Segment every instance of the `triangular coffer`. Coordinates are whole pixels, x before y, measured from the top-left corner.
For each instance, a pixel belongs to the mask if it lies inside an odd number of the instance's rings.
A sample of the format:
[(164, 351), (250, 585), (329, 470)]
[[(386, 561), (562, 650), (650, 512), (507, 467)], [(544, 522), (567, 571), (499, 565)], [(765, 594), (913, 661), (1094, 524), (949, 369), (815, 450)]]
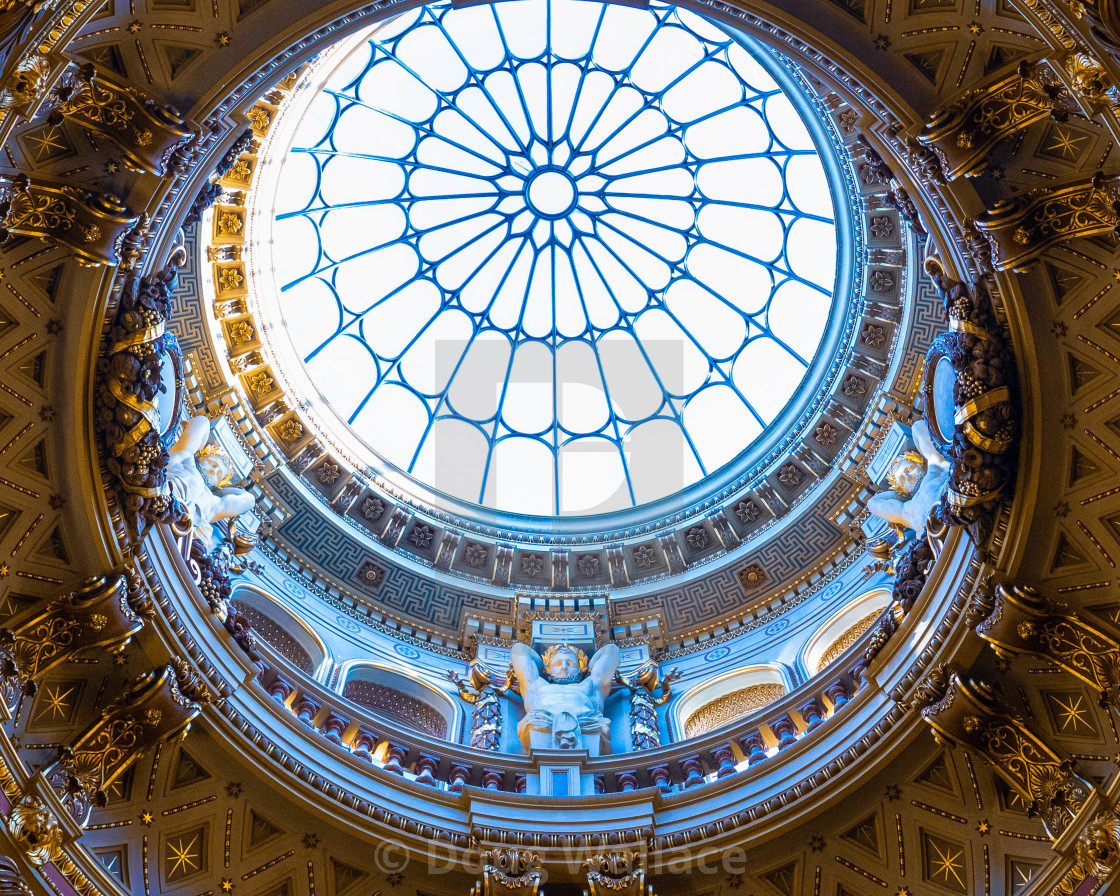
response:
[(1096, 461), (1085, 454), (1076, 447), (1072, 447), (1069, 482), (1070, 486), (1080, 483), (1084, 480), (1093, 477), (1101, 472), (1101, 467)]
[(1099, 367), (1074, 354), (1068, 353), (1067, 360), (1070, 376), (1072, 393), (1076, 393), (1106, 374)]
[(252, 850), (287, 832), (254, 810), (250, 809), (248, 813), (247, 823), (248, 827), (246, 840), (247, 850)]
[(49, 479), (49, 471), (47, 460), (46, 437), (44, 436), (17, 456), (13, 466), (35, 474), (45, 479)]
[(202, 49), (194, 47), (171, 43), (157, 44), (161, 52), (172, 80), (176, 79), (189, 64), (202, 53)]
[(903, 54), (904, 58), (908, 61), (932, 84), (936, 86), (946, 58), (950, 48), (945, 47), (941, 48), (931, 48), (921, 51)]
[(995, 44), (991, 47), (983, 74), (988, 75), (998, 70), (1009, 66), (1028, 54), (1028, 50), (1004, 44)]
[(1089, 565), (1089, 560), (1069, 539), (1063, 532), (1059, 537), (1050, 571), (1052, 573), (1063, 572)]
[(1072, 269), (1056, 265), (1051, 262), (1045, 262), (1045, 269), (1059, 305), (1086, 280), (1086, 276), (1080, 272)]
[(841, 838), (865, 849), (873, 854), (881, 860), (884, 860), (882, 841), (877, 813), (872, 813), (840, 836)]
[(334, 881), (334, 893), (338, 896), (348, 890), (352, 885), (368, 876), (364, 871), (332, 857), (331, 864)]
[(763, 874), (762, 877), (785, 896), (792, 896), (797, 890), (797, 862), (792, 862)]
[(950, 794), (957, 795), (957, 787), (953, 776), (949, 769), (946, 757), (942, 752), (914, 781)]
[(63, 537), (61, 527), (55, 524), (32, 555), (33, 559), (42, 560), (67, 565), (70, 561), (69, 554)]
[(209, 779), (210, 775), (186, 750), (180, 749), (176, 759), (176, 764), (170, 778), (169, 790), (176, 790)]
[(57, 300), (57, 293), (64, 265), (60, 263), (42, 269), (30, 274), (27, 278), (30, 283), (39, 289), (53, 302)]

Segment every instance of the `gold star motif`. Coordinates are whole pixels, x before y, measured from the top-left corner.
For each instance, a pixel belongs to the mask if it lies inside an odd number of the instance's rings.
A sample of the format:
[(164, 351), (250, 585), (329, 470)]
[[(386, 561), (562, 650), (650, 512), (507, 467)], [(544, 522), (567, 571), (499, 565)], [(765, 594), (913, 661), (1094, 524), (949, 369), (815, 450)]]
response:
[(981, 34), (984, 30), (983, 26), (979, 22), (974, 21), (969, 24), (969, 31), (973, 34)]
[(167, 863), (173, 864), (167, 875), (169, 879), (181, 870), (184, 875), (189, 874), (191, 870), (198, 870), (199, 866), (195, 861), (198, 857), (198, 853), (193, 849), (198, 839), (197, 832), (192, 838), (189, 843), (185, 843), (185, 837), (180, 837), (178, 844), (168, 843)]
[(931, 847), (937, 855), (933, 862), (932, 876), (943, 875), (944, 882), (948, 883), (951, 875), (961, 887), (965, 887), (962, 875), (958, 872), (963, 871), (963, 862), (959, 862), (964, 850), (958, 850), (955, 854), (947, 844), (945, 852), (942, 852), (936, 843), (929, 841)]
[(49, 686), (46, 690), (43, 700), (44, 704), (37, 717), (40, 719), (49, 713), (51, 719), (65, 718), (69, 705), (68, 697), (75, 690), (73, 685), (63, 693), (62, 685), (58, 685), (52, 690)]
[(216, 35), (215, 41), (218, 47), (225, 47), (229, 46), (231, 42), (231, 38), (228, 32), (221, 32)]
[(234, 885), (231, 879), (227, 878), (222, 878), (221, 883), (221, 888), (222, 892), (227, 893), (232, 892), (234, 888)]
[(59, 126), (50, 126), (37, 134), (28, 137), (28, 141), (35, 144), (35, 160), (39, 161), (57, 154), (57, 151), (64, 151), (68, 148), (62, 137)]
[(5, 577), (10, 573), (10, 568), (7, 563), (0, 563), (0, 577)]
[(1061, 698), (1054, 695), (1053, 699), (1056, 705), (1060, 707), (1061, 727), (1062, 732), (1071, 727), (1073, 731), (1078, 731), (1078, 724), (1083, 725), (1088, 729), (1092, 727), (1084, 717), (1088, 709), (1082, 707), (1082, 696), (1075, 697), (1070, 695), (1068, 705), (1062, 702)]
[(126, 26), (129, 33), (134, 34), (138, 33), (141, 30), (142, 24), (139, 20), (134, 20)]
[(1088, 135), (1075, 136), (1062, 130), (1060, 127), (1055, 127), (1053, 143), (1044, 150), (1048, 152), (1056, 152), (1061, 154), (1064, 159), (1068, 157), (1071, 161), (1076, 158), (1079, 144), (1088, 139)]
[(152, 812), (145, 810), (140, 813), (139, 818), (142, 824), (150, 827), (154, 817)]

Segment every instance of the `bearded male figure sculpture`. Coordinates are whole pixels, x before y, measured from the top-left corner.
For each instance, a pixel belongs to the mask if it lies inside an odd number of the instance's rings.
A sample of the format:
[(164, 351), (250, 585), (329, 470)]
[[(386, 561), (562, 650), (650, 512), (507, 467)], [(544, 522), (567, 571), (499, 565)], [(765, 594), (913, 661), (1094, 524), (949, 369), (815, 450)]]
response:
[(597, 650), (589, 663), (581, 650), (566, 644), (551, 645), (542, 658), (526, 644), (516, 643), (511, 649), (511, 662), (519, 683), (527, 714), (518, 725), (518, 736), (527, 753), (532, 749), (587, 749), (592, 756), (610, 752), (610, 724), (603, 714), (604, 704), (620, 661), (618, 646), (608, 644)]

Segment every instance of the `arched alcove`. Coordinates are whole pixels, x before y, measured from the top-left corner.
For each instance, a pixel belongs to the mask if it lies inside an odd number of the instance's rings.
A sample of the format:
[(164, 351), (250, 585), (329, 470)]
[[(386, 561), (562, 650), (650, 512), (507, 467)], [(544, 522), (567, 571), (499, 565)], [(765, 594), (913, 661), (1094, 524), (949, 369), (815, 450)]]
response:
[(837, 612), (809, 638), (802, 653), (801, 661), (807, 677), (815, 676), (848, 649), (875, 621), (891, 602), (892, 596), (889, 589), (877, 588), (860, 595)]
[(440, 739), (453, 740), (457, 738), (461, 722), (459, 709), (446, 694), (418, 679), (386, 667), (372, 664), (354, 664), (345, 670), (342, 676), (341, 692), (343, 697), (376, 714), (386, 717), (392, 721)]
[(670, 722), (676, 739), (695, 737), (722, 725), (750, 714), (782, 698), (792, 687), (788, 670), (778, 665), (752, 665), (733, 670), (712, 680), (701, 684), (688, 691), (672, 708)]
[(322, 641), (297, 617), (261, 590), (243, 585), (234, 589), (230, 599), (231, 608), (247, 618), (257, 636), (294, 666), (310, 676), (315, 676), (322, 668), (327, 659), (327, 651)]

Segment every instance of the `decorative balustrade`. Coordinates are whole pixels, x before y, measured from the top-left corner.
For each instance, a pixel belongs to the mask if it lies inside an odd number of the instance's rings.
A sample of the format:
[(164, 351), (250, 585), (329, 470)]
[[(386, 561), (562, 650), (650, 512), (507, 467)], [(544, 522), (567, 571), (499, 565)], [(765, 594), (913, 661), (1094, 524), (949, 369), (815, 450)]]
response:
[[(851, 674), (855, 666), (864, 662), (864, 654), (874, 638), (874, 626), (829, 667), (830, 675), (819, 675), (775, 703), (700, 736), (650, 750), (607, 755), (588, 760), (587, 767), (601, 793), (618, 793), (653, 787), (665, 793), (691, 788), (749, 769), (778, 752), (786, 750), (826, 723), (851, 700), (860, 687)], [(422, 734), (359, 707), (293, 666), (265, 642), (258, 646), (266, 667), (256, 686), (308, 728), (362, 760), (378, 764), (391, 773), (411, 777), (424, 784), (454, 793), (469, 785), (491, 790), (524, 792), (525, 780), (535, 770), (529, 757), (516, 754), (488, 753), (484, 756), (466, 744), (433, 741)], [(682, 744), (687, 751), (681, 759)]]

